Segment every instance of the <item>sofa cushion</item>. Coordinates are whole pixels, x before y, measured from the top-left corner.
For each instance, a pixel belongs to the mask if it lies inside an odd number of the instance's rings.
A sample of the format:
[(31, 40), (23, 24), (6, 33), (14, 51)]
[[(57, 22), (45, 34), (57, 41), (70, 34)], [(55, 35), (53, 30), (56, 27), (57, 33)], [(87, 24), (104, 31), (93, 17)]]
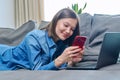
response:
[(38, 29), (40, 29), (46, 27), (49, 23), (49, 21), (41, 21), (39, 26)]
[(90, 33), (90, 37), (87, 38), (88, 45), (86, 45), (85, 51), (84, 55), (83, 60), (97, 60), (98, 58), (99, 53), (101, 48), (102, 43), (105, 32), (120, 32), (120, 26), (119, 28), (120, 22), (120, 15), (113, 15), (99, 14), (94, 14), (93, 18), (91, 19), (93, 19), (92, 22), (92, 29)]
[(91, 15), (88, 13), (83, 13), (78, 15), (80, 19), (79, 24), (80, 22), (80, 35), (83, 36), (87, 36), (88, 37), (90, 33), (91, 29), (91, 27), (92, 15)]
[(116, 71), (120, 70), (120, 63), (116, 63), (118, 64), (115, 64), (103, 67), (98, 70), (104, 71), (105, 70), (109, 71), (112, 70)]
[[(34, 21), (30, 20), (29, 21), (20, 26), (19, 28), (14, 30), (15, 29), (8, 28), (0, 29), (1, 32), (0, 33), (1, 33), (3, 34), (0, 36), (0, 44), (14, 45), (15, 45), (19, 44), (25, 35), (30, 31), (34, 29), (35, 29), (36, 25)], [(2, 33), (2, 32), (3, 32), (4, 33)]]
[(90, 36), (88, 40), (89, 40), (88, 43), (89, 41), (89, 46), (88, 44), (85, 50), (85, 55), (98, 55), (100, 51), (101, 46), (105, 32), (120, 32), (120, 15), (110, 15), (100, 14), (96, 14), (93, 16), (92, 25), (92, 30), (90, 34)]

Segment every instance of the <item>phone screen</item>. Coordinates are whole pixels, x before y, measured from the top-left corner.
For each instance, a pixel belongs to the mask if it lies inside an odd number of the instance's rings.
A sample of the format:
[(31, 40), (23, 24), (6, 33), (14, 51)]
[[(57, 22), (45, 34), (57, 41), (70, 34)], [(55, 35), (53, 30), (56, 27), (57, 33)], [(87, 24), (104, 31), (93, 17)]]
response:
[(86, 40), (86, 36), (76, 36), (72, 44), (72, 46), (80, 46), (78, 47), (83, 48), (84, 45)]

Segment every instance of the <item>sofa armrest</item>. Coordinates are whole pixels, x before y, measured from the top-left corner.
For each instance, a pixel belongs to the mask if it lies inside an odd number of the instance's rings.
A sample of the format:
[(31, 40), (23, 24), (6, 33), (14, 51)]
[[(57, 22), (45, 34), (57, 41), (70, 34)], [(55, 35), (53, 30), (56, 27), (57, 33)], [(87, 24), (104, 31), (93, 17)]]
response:
[(35, 21), (29, 20), (29, 21), (20, 26), (18, 29), (12, 29), (8, 28), (0, 30), (1, 32), (0, 33), (2, 33), (2, 35), (0, 37), (0, 44), (14, 45), (15, 45), (19, 44), (27, 33), (34, 29), (35, 29), (36, 25)]

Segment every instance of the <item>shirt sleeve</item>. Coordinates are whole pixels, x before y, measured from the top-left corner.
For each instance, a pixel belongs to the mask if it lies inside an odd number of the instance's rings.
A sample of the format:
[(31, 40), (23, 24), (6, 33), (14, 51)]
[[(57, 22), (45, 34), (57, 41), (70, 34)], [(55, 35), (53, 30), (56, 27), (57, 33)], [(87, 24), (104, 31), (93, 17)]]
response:
[(50, 62), (50, 63), (46, 65), (40, 66), (38, 70), (61, 70), (66, 68), (67, 67), (67, 63), (65, 63), (59, 67), (56, 67), (54, 61)]
[(54, 61), (50, 62), (50, 56), (46, 54), (42, 54), (45, 52), (42, 52), (42, 50), (41, 46), (40, 41), (43, 41), (39, 39), (41, 38), (37, 36), (39, 35), (41, 35), (35, 32), (32, 32), (28, 34), (25, 39), (23, 43), (27, 52), (25, 53), (27, 53), (30, 66), (31, 70), (57, 70), (59, 69), (55, 66)]

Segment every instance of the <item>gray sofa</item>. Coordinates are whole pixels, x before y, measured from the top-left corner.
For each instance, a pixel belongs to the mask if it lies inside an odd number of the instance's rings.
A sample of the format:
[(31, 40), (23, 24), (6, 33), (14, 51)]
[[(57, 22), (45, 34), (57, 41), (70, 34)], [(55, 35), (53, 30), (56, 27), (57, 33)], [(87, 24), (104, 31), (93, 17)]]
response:
[[(120, 32), (120, 15), (115, 15), (99, 14), (94, 14), (93, 16), (87, 13), (86, 13), (79, 15), (81, 21), (80, 22), (80, 29), (81, 35), (86, 36), (87, 36), (87, 41), (85, 46), (86, 46), (83, 60), (87, 61), (92, 60), (97, 60), (98, 58), (98, 57), (100, 50), (102, 44), (103, 38), (106, 32)], [(118, 63), (114, 65), (104, 67), (99, 70), (120, 70), (120, 63), (119, 65), (120, 60), (118, 57)]]
[[(88, 13), (83, 13), (79, 15), (80, 21), (80, 34), (83, 36), (87, 36), (87, 40), (85, 46), (86, 46), (83, 60), (97, 60), (101, 46), (102, 42), (105, 32), (120, 32), (120, 15), (114, 15), (98, 14), (91, 15)], [(36, 23), (35, 21), (29, 20), (28, 22), (24, 23), (21, 27), (17, 29), (5, 28), (0, 28), (0, 43), (2, 44), (15, 45), (19, 44), (26, 34), (30, 31), (36, 28), (37, 28)], [(120, 69), (120, 65), (118, 63), (117, 65), (113, 65), (109, 66), (106, 67), (101, 69), (102, 70), (107, 70), (105, 69), (109, 70), (113, 69), (115, 70), (116, 68), (116, 70)], [(39, 25), (38, 29), (45, 27), (49, 22), (47, 21), (41, 21), (40, 25)]]

